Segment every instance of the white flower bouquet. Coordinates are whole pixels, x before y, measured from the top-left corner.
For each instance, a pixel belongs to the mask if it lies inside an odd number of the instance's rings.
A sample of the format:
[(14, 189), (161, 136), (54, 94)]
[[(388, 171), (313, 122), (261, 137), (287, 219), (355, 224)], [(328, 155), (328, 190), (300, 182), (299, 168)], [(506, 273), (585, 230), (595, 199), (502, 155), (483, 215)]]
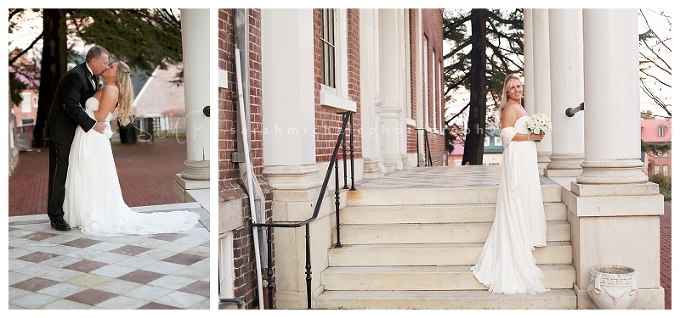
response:
[(537, 113), (529, 117), (530, 119), (527, 124), (527, 127), (530, 132), (536, 134), (546, 134), (547, 132), (552, 130), (552, 123), (550, 117), (541, 113)]

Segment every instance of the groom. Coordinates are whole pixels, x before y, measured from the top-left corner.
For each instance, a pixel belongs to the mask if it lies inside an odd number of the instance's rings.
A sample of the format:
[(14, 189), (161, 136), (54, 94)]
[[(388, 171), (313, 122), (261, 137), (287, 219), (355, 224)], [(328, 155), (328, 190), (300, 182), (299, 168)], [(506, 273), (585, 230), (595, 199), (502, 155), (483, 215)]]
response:
[[(48, 116), (47, 133), (50, 142), (49, 147), (49, 168), (48, 215), (52, 227), (59, 231), (70, 231), (70, 227), (64, 220), (64, 211), (62, 207), (65, 197), (65, 185), (68, 167), (70, 150), (77, 126), (81, 126), (85, 132), (93, 128), (96, 132), (103, 133), (106, 127), (104, 122), (98, 122), (88, 116), (83, 108), (87, 99), (95, 94), (97, 83), (96, 76), (101, 76), (104, 71), (109, 68), (109, 52), (101, 46), (94, 46), (88, 51), (85, 62), (76, 66), (65, 74), (59, 81), (50, 111)], [(78, 191), (90, 191), (93, 189), (78, 189)]]

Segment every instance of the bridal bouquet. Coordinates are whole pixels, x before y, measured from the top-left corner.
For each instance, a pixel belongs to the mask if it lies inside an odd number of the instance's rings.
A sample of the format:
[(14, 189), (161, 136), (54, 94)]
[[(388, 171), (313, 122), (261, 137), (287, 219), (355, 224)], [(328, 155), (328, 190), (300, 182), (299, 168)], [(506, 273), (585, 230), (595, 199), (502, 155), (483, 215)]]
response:
[(536, 113), (530, 117), (530, 119), (527, 124), (527, 127), (529, 131), (535, 134), (546, 134), (547, 132), (552, 130), (552, 124), (550, 118), (544, 114), (540, 113)]

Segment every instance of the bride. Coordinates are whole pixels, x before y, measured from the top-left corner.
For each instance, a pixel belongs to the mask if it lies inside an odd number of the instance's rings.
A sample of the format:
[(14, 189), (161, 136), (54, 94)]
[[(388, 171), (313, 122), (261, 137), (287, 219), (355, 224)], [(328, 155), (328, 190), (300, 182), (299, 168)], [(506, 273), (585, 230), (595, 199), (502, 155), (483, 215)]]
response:
[(122, 61), (113, 62), (102, 75), (105, 85), (86, 101), (86, 113), (92, 118), (107, 125), (105, 134), (90, 131), (86, 133), (81, 127), (77, 128), (69, 156), (69, 167), (66, 179), (64, 209), (64, 220), (73, 227), (78, 227), (83, 232), (90, 235), (109, 236), (132, 234), (143, 235), (186, 231), (197, 224), (198, 214), (188, 211), (161, 212), (146, 214), (133, 211), (126, 204), (123, 199), (109, 138), (113, 135), (109, 123), (117, 104), (119, 108), (118, 120), (124, 125), (129, 124), (132, 111), (133, 89), (130, 77), (130, 68)]
[(502, 154), (501, 177), (497, 197), (495, 219), (476, 265), (471, 268), (476, 278), (492, 292), (509, 294), (520, 293), (542, 293), (548, 291), (542, 284), (543, 273), (537, 265), (532, 252), (536, 247), (546, 246), (546, 225), (538, 171), (536, 146), (534, 141), (540, 141), (545, 136), (528, 132), (527, 123), (530, 117), (521, 105), (522, 85), (516, 74), (506, 76), (501, 97), (500, 108), (501, 138), (504, 149)]

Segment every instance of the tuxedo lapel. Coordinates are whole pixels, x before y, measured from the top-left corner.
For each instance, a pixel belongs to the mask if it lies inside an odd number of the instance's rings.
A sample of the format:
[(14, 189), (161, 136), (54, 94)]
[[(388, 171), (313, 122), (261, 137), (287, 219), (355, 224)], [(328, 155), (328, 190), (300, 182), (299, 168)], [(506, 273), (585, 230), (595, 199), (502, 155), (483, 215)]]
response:
[[(83, 64), (83, 68), (84, 68), (87, 81), (89, 83), (89, 85), (94, 93), (96, 90), (96, 86), (93, 86), (93, 85), (91, 78), (92, 75), (85, 64)], [(95, 83), (94, 85), (96, 85), (96, 81), (95, 79)]]

